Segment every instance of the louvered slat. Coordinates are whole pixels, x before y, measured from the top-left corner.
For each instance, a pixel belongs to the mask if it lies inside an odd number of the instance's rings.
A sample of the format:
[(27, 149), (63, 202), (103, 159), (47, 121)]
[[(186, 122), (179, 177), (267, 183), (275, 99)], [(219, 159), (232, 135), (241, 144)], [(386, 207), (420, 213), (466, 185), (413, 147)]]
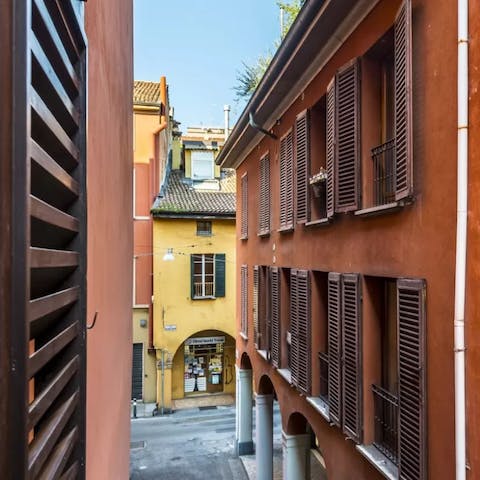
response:
[(294, 212), (293, 199), (293, 135), (291, 129), (280, 141), (280, 229), (289, 229), (293, 227), (293, 216)]
[(330, 419), (335, 425), (340, 426), (342, 419), (341, 415), (342, 395), (342, 365), (341, 360), (342, 338), (342, 327), (341, 323), (342, 315), (341, 292), (342, 286), (342, 279), (340, 274), (335, 272), (328, 273), (328, 360), (328, 385), (329, 407), (329, 415)]
[(342, 388), (343, 392), (343, 413), (342, 411), (344, 433), (351, 437), (356, 443), (361, 443), (362, 439), (362, 394), (361, 339), (361, 293), (360, 279), (358, 274), (344, 274), (342, 281), (342, 328), (343, 366), (342, 378), (343, 382)]
[(280, 275), (278, 267), (270, 267), (271, 305), (271, 360), (274, 367), (280, 368), (281, 348), (281, 334), (280, 311), (281, 294)]
[(248, 238), (248, 177), (246, 173), (241, 177), (241, 197), (242, 201), (241, 218), (241, 238), (244, 239)]
[(73, 232), (77, 232), (79, 227), (78, 219), (66, 213), (65, 213), (32, 195), (30, 197), (30, 202), (31, 216), (39, 220), (59, 228)]
[(359, 61), (355, 59), (342, 68), (338, 73), (336, 79), (336, 163), (335, 186), (335, 207), (337, 212), (348, 212), (358, 208), (360, 191), (360, 132), (359, 123), (360, 101), (359, 74)]
[(247, 265), (242, 265), (241, 268), (241, 313), (240, 311), (241, 316), (241, 320), (240, 325), (241, 331), (246, 337), (248, 334), (248, 314), (247, 316), (248, 302), (247, 292), (248, 286), (248, 269)]
[(298, 315), (298, 273), (297, 269), (291, 269), (290, 274), (290, 336), (291, 340), (290, 351), (290, 360), (291, 380), (294, 385), (298, 385), (299, 371), (299, 360), (298, 355), (299, 349), (298, 340), (299, 342), (298, 335), (299, 322)]
[(266, 235), (270, 233), (270, 162), (269, 155), (267, 154), (260, 159), (260, 195), (259, 218), (259, 235)]
[(44, 248), (31, 247), (30, 250), (31, 264), (31, 268), (53, 268), (74, 267), (78, 265), (79, 257), (78, 252), (72, 251), (48, 249)]
[(296, 219), (297, 223), (303, 223), (307, 222), (309, 215), (309, 194), (308, 183), (309, 161), (309, 122), (308, 109), (297, 116), (295, 126), (296, 178)]
[(333, 217), (335, 210), (335, 182), (336, 160), (336, 153), (335, 112), (335, 77), (330, 82), (327, 88), (326, 109), (326, 155), (327, 177), (327, 218)]
[(79, 470), (79, 466), (78, 462), (76, 462), (72, 464), (60, 478), (60, 480), (72, 480), (77, 478), (77, 475)]
[(297, 338), (298, 358), (297, 387), (304, 394), (309, 395), (311, 391), (311, 317), (310, 294), (310, 280), (308, 271), (304, 270), (297, 270), (297, 321), (298, 319), (296, 334)]
[(57, 311), (70, 305), (79, 299), (80, 291), (79, 287), (75, 286), (64, 290), (58, 291), (46, 296), (35, 299), (30, 301), (28, 318), (31, 323), (33, 323), (38, 319)]
[(254, 337), (254, 343), (256, 348), (259, 349), (260, 347), (259, 317), (259, 267), (255, 265), (253, 269), (253, 315)]
[(427, 478), (426, 443), (425, 354), (425, 282), (421, 280), (398, 279), (397, 284), (398, 345), (399, 371), (399, 478), (403, 480), (423, 480)]
[(396, 169), (396, 201), (413, 195), (413, 182), (412, 111), (411, 76), (412, 54), (411, 4), (411, 0), (404, 0), (396, 18), (394, 29), (394, 64), (395, 118), (395, 147)]

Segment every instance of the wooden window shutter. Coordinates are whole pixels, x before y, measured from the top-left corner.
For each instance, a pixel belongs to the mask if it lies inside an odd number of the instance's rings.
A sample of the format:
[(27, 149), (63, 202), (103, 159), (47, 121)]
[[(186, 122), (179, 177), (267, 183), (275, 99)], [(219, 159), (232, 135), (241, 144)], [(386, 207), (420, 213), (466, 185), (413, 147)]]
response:
[(425, 344), (425, 280), (413, 279), (398, 279), (397, 284), (398, 345), (399, 391), (399, 478), (407, 480), (423, 480), (427, 478), (426, 432), (426, 419)]
[(336, 138), (335, 127), (336, 123), (335, 118), (336, 113), (335, 104), (335, 77), (330, 82), (327, 88), (326, 125), (326, 155), (327, 177), (327, 218), (333, 217), (335, 210), (335, 183), (336, 161)]
[(258, 266), (254, 266), (253, 269), (253, 314), (254, 336), (254, 343), (256, 348), (259, 349), (260, 347), (259, 318), (259, 290), (260, 274)]
[(30, 0), (15, 9), (15, 42), (18, 46), (13, 77), (15, 109), (13, 170), (15, 174), (12, 190), (16, 219), (13, 228), (14, 243), (12, 253), (13, 272), (12, 299), (16, 318), (12, 325), (11, 359), (15, 372), (13, 387), (8, 393), (17, 407), (9, 420), (15, 425), (8, 447), (11, 458), (11, 478), (85, 478), (86, 338), (86, 112), (86, 40), (81, 14), (77, 15), (75, 2), (45, 2), (41, 0)]
[(328, 359), (329, 357), (328, 378), (329, 416), (331, 422), (338, 426), (341, 426), (342, 416), (342, 364), (341, 360), (342, 350), (342, 326), (341, 322), (342, 316), (342, 278), (340, 273), (330, 272), (328, 275)]
[(337, 212), (345, 212), (356, 210), (359, 204), (360, 190), (360, 85), (359, 77), (360, 71), (359, 60), (355, 59), (340, 69), (336, 78), (336, 163), (335, 186), (335, 203)]
[(241, 316), (240, 323), (241, 333), (246, 336), (248, 335), (248, 298), (247, 294), (248, 288), (248, 269), (247, 265), (241, 265), (241, 293), (240, 306), (241, 310), (240, 314)]
[(215, 297), (225, 297), (226, 270), (226, 254), (215, 254)]
[(290, 276), (290, 336), (291, 340), (290, 353), (290, 360), (291, 380), (294, 385), (298, 385), (299, 365), (298, 353), (299, 349), (298, 342), (298, 275), (296, 269), (291, 269)]
[(413, 195), (413, 164), (412, 99), (412, 73), (412, 53), (411, 0), (404, 0), (396, 18), (394, 29), (394, 65), (395, 119), (395, 147), (396, 169), (396, 201)]
[(266, 235), (270, 233), (270, 160), (268, 154), (261, 158), (260, 163), (260, 197), (259, 220), (259, 235)]
[(342, 387), (343, 391), (343, 432), (358, 443), (362, 443), (362, 395), (361, 328), (361, 291), (360, 278), (358, 274), (344, 274), (342, 280), (342, 308), (343, 312), (342, 319), (342, 331), (343, 369), (342, 375), (343, 383)]
[(280, 141), (280, 229), (288, 229), (293, 228), (293, 154), (293, 140), (292, 131), (290, 130)]
[(195, 269), (195, 264), (194, 259), (195, 261), (195, 255), (191, 254), (190, 257), (191, 276), (190, 280), (191, 280), (190, 284), (191, 288), (190, 297), (193, 300), (195, 297), (195, 283), (194, 279), (195, 279), (194, 273)]
[(297, 223), (303, 223), (307, 222), (309, 215), (309, 187), (308, 183), (309, 165), (309, 124), (308, 109), (297, 116), (295, 126), (295, 141), (296, 163), (296, 219)]
[(281, 297), (280, 274), (278, 267), (270, 267), (270, 276), (271, 296), (270, 294), (271, 304), (270, 314), (271, 318), (271, 359), (273, 366), (280, 368), (281, 348), (281, 339), (280, 306)]
[(241, 210), (241, 239), (248, 239), (248, 177), (246, 173), (241, 177), (241, 203), (242, 201)]
[(298, 359), (297, 388), (304, 394), (309, 395), (311, 391), (311, 317), (310, 294), (310, 283), (309, 272), (305, 270), (297, 270), (297, 328), (295, 334), (297, 338), (296, 345), (298, 349), (297, 357)]

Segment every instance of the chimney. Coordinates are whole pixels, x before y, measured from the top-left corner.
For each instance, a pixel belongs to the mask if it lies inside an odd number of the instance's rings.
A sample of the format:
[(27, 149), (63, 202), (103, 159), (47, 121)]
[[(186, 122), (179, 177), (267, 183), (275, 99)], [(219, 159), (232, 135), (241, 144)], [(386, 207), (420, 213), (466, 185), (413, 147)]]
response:
[(225, 130), (224, 135), (226, 141), (229, 135), (229, 119), (230, 105), (224, 105), (224, 110), (225, 126)]

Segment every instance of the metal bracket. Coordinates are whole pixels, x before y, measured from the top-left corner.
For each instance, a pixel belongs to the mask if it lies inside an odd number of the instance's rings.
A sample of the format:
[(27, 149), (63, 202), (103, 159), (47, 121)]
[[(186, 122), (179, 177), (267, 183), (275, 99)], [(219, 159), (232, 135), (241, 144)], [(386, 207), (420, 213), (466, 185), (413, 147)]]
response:
[(89, 326), (87, 323), (86, 327), (89, 331), (89, 329), (93, 329), (93, 328), (95, 325), (97, 319), (98, 313), (98, 311), (96, 311), (94, 315), (92, 323)]

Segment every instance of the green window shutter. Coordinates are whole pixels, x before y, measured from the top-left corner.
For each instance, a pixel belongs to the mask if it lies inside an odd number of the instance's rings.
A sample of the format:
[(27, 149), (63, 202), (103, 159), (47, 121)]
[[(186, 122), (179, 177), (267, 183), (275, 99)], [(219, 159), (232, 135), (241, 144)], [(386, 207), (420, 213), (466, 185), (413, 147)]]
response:
[(225, 297), (225, 279), (226, 265), (225, 254), (215, 254), (215, 297)]
[(194, 255), (190, 255), (191, 265), (191, 299), (193, 300), (195, 296), (194, 293), (195, 293), (194, 286)]

